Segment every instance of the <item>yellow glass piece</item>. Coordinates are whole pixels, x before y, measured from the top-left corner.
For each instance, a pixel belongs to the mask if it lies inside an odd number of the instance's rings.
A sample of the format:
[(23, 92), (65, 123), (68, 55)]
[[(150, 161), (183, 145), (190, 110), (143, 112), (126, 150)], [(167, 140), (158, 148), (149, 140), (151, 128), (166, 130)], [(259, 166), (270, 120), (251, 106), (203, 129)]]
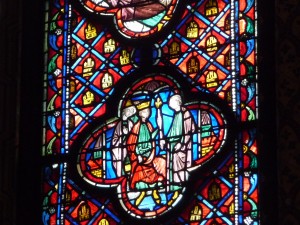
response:
[(104, 53), (111, 53), (115, 51), (116, 47), (116, 45), (115, 40), (114, 40), (110, 38), (110, 39), (107, 40), (104, 44)]
[(92, 170), (91, 173), (96, 177), (101, 178), (102, 176), (102, 170), (100, 169), (95, 169), (97, 170)]
[(153, 197), (156, 203), (159, 204), (161, 203), (161, 200), (157, 190), (155, 190), (157, 189), (153, 190)]
[(87, 39), (91, 39), (97, 36), (97, 34), (96, 27), (91, 24), (88, 24), (86, 29), (85, 27), (85, 38)]
[(146, 192), (144, 191), (142, 191), (136, 200), (135, 203), (137, 206), (141, 203), (144, 198), (146, 194)]
[(218, 8), (217, 1), (215, 0), (210, 0), (206, 3), (205, 8), (205, 15), (208, 16), (213, 16), (217, 15), (219, 11)]
[(69, 88), (70, 86), (69, 91), (70, 89), (70, 93), (74, 93), (76, 90), (76, 84), (74, 80), (71, 80), (70, 83)]
[(122, 53), (120, 57), (120, 64), (122, 65), (126, 65), (130, 63), (130, 58), (129, 54), (126, 50), (122, 50)]
[(180, 52), (180, 47), (179, 43), (175, 42), (172, 42), (172, 43), (169, 48), (169, 53), (171, 58), (175, 58), (178, 57), (178, 56)]
[(187, 38), (198, 38), (199, 32), (199, 28), (198, 24), (194, 21), (192, 21), (188, 24), (186, 34), (187, 32)]
[(215, 183), (214, 183), (210, 186), (208, 196), (209, 200), (213, 200), (211, 201), (217, 200), (221, 198), (221, 191), (219, 185)]
[(160, 98), (158, 97), (156, 100), (155, 105), (157, 109), (161, 107), (162, 106), (162, 102)]
[(215, 87), (218, 85), (218, 76), (216, 72), (214, 71), (209, 71), (206, 77), (206, 85), (208, 88)]
[(235, 210), (235, 206), (234, 203), (231, 203), (229, 207), (229, 213), (230, 215), (234, 215)]
[(150, 105), (150, 101), (148, 101), (140, 103), (136, 106), (138, 110), (141, 110), (149, 107)]
[(113, 84), (113, 78), (111, 74), (107, 73), (105, 73), (102, 79), (102, 89), (105, 89), (111, 87)]
[(84, 62), (83, 69), (83, 77), (85, 77), (92, 76), (95, 64), (95, 61), (90, 57)]
[(92, 92), (88, 91), (87, 91), (85, 95), (83, 97), (83, 105), (87, 105), (91, 104), (94, 100), (94, 94)]
[(201, 208), (197, 205), (191, 210), (190, 221), (200, 221), (202, 216), (202, 212)]
[(228, 171), (229, 169), (229, 178), (234, 178), (235, 167), (234, 164), (232, 164), (230, 165)]
[(72, 60), (76, 59), (77, 55), (77, 50), (76, 45), (72, 45), (71, 50), (71, 52), (70, 56), (71, 54), (71, 58)]
[(187, 63), (187, 71), (190, 75), (192, 73), (197, 73), (199, 70), (199, 61), (196, 57), (192, 57), (192, 59), (191, 57)]
[(125, 164), (125, 171), (126, 173), (131, 171), (131, 164), (127, 164), (126, 166)]
[(207, 52), (210, 52), (218, 50), (218, 41), (216, 37), (212, 35), (208, 37), (206, 41), (206, 44)]
[(201, 153), (202, 151), (202, 157), (206, 155), (208, 153), (213, 149), (213, 146), (208, 146), (210, 147), (203, 147)]
[(90, 218), (90, 207), (85, 203), (81, 205), (78, 210), (78, 217), (79, 221), (81, 221), (86, 220)]
[(109, 223), (107, 219), (104, 218), (100, 220), (98, 224), (99, 225), (109, 225)]

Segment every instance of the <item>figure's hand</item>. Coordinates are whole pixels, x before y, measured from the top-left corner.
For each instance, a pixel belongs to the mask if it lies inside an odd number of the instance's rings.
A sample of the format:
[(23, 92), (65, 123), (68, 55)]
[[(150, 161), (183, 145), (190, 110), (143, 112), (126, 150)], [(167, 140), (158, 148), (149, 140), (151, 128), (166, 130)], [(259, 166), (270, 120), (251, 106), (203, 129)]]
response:
[(128, 134), (128, 128), (127, 127), (123, 127), (123, 134)]
[(141, 163), (142, 163), (143, 159), (141, 155), (138, 155), (138, 162)]
[(159, 148), (164, 149), (166, 143), (165, 140), (160, 140), (160, 144), (159, 142), (160, 146), (161, 147)]
[(162, 118), (159, 114), (157, 117), (157, 122), (159, 129), (162, 129)]
[(182, 145), (181, 143), (177, 143), (174, 148), (175, 151), (177, 151), (181, 149)]

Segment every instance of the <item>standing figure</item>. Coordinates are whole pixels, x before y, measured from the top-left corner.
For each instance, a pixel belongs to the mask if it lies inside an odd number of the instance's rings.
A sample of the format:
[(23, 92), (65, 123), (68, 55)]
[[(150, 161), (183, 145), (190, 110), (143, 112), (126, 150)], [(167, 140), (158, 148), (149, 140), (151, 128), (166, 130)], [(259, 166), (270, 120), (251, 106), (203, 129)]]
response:
[(180, 95), (176, 94), (171, 97), (169, 101), (169, 107), (175, 111), (174, 118), (171, 126), (168, 132), (167, 137), (167, 147), (169, 152), (168, 157), (169, 169), (168, 178), (170, 185), (170, 190), (175, 191), (181, 188), (180, 184), (188, 179), (188, 175), (187, 168), (191, 167), (192, 161), (192, 138), (195, 131), (195, 123), (190, 112), (186, 108), (182, 106), (182, 99)]
[(112, 155), (113, 165), (115, 169), (117, 177), (124, 175), (124, 165), (123, 167), (124, 160), (127, 155), (126, 142), (128, 135), (136, 121), (135, 116), (136, 112), (136, 108), (132, 105), (130, 101), (128, 101), (125, 107), (122, 111), (121, 119), (116, 126), (113, 136), (112, 141)]
[(127, 141), (127, 145), (128, 155), (130, 159), (131, 167), (131, 172), (129, 180), (130, 184), (130, 189), (137, 191), (140, 191), (140, 194), (134, 203), (138, 206), (142, 201), (145, 195), (147, 190), (151, 190), (153, 198), (156, 203), (160, 203), (160, 197), (157, 190), (163, 184), (166, 174), (165, 170), (166, 166), (166, 162), (164, 158), (156, 156), (155, 151), (155, 145), (153, 137), (153, 128), (149, 120), (151, 113), (150, 105), (150, 101), (144, 101), (137, 104), (138, 116), (138, 121), (133, 127), (128, 137)]

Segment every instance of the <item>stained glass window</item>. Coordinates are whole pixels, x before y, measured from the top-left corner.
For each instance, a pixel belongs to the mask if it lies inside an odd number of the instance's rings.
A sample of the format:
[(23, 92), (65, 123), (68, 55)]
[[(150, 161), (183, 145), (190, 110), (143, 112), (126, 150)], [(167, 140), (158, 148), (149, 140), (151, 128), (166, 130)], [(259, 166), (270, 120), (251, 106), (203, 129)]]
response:
[(158, 223), (165, 224), (259, 224), (256, 122), (258, 118), (256, 49), (256, 2), (252, 0), (59, 0), (46, 0), (44, 99), (44, 140), (42, 154), (45, 161), (43, 168), (43, 206), (42, 224), (98, 224), (102, 225)]

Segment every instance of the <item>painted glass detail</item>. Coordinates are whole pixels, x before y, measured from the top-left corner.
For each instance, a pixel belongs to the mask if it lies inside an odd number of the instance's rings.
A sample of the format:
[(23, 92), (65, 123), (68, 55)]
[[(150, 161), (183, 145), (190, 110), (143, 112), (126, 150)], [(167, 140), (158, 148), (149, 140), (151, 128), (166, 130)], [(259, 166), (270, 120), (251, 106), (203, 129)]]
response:
[(195, 101), (185, 103), (182, 96), (179, 92), (180, 88), (173, 83), (170, 78), (159, 74), (153, 74), (138, 82), (124, 94), (124, 99), (120, 100), (119, 118), (112, 118), (108, 122), (97, 128), (87, 140), (80, 151), (78, 159), (79, 163), (79, 172), (85, 181), (93, 185), (101, 187), (117, 186), (117, 194), (122, 206), (131, 214), (137, 217), (155, 217), (171, 209), (181, 198), (185, 190), (185, 185), (189, 178), (189, 172), (198, 168), (218, 153), (226, 139), (226, 121), (218, 108), (206, 102)]
[[(130, 11), (126, 1), (78, 1), (89, 10), (84, 11), (78, 2), (66, 0), (51, 0), (46, 2), (45, 30), (46, 34), (45, 58), (44, 133), (42, 154), (45, 160), (43, 171), (43, 224), (103, 224), (107, 225), (152, 223), (165, 224), (259, 224), (258, 199), (258, 153), (256, 123), (258, 116), (256, 50), (256, 4), (254, 0), (191, 0), (179, 3), (175, 1), (145, 1), (145, 4), (164, 5), (164, 17), (124, 19)], [(102, 20), (106, 15), (112, 18), (119, 33), (127, 38), (121, 38), (113, 31), (110, 20)], [(133, 41), (156, 34), (155, 40), (148, 39), (143, 43)], [(133, 11), (140, 11), (142, 1), (137, 1)], [(176, 11), (180, 10), (180, 18), (173, 21)], [(143, 24), (148, 30), (141, 29), (133, 24)], [(152, 19), (158, 21), (150, 26)], [(171, 20), (172, 26), (167, 25)], [(159, 34), (164, 30), (164, 35)]]

